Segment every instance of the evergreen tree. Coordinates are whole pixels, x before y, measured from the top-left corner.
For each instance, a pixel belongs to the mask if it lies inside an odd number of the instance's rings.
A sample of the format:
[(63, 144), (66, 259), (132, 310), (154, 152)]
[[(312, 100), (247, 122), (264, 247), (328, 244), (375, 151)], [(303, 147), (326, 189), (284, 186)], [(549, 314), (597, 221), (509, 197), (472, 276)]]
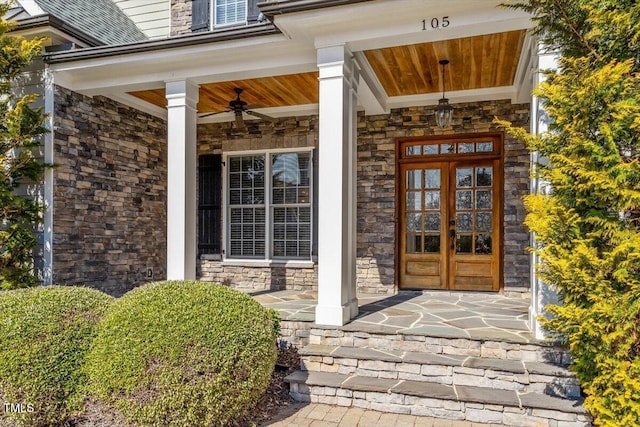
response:
[[(41, 202), (32, 198), (22, 197), (16, 194), (17, 187), (40, 182), (46, 166), (34, 156), (34, 152), (40, 145), (38, 138), (46, 132), (42, 110), (31, 107), (37, 99), (37, 95), (16, 96), (16, 90), (19, 86), (19, 80), (25, 69), (41, 51), (41, 39), (28, 40), (7, 34), (15, 24), (0, 18), (0, 289), (9, 289), (37, 285), (37, 279), (34, 271), (33, 252), (37, 242), (33, 232), (40, 221), (43, 207)], [(0, 17), (5, 15), (10, 5), (3, 2), (0, 6)]]
[(562, 305), (549, 305), (545, 308), (552, 317), (543, 325), (566, 341), (572, 353), (573, 366), (586, 394), (585, 406), (594, 415), (596, 423), (603, 426), (640, 426), (640, 77), (640, 3), (634, 0), (531, 0), (525, 3), (509, 3), (505, 5), (532, 13), (535, 17), (535, 33), (547, 48), (559, 54), (558, 69), (545, 71), (547, 80), (533, 91), (541, 99), (552, 122), (547, 133), (536, 137), (507, 125), (508, 131), (524, 140), (548, 162), (536, 165), (537, 176), (551, 184), (552, 194), (528, 196), (524, 201), (528, 212), (526, 223), (537, 236), (536, 251), (541, 258), (540, 277), (558, 290)]

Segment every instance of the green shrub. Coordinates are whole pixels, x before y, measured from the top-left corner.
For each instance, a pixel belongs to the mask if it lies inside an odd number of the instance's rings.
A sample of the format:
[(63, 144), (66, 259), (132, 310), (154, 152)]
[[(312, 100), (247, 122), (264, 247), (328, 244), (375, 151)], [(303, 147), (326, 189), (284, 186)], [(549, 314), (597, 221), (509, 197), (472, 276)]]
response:
[(240, 416), (254, 404), (266, 387), (275, 364), (276, 352), (274, 326), (267, 311), (248, 296), (232, 289), (210, 283), (174, 281), (147, 284), (126, 294), (112, 305), (101, 323), (99, 333), (88, 356), (87, 368), (90, 378), (90, 390), (100, 399), (115, 406), (133, 422), (146, 426), (220, 426)]
[(0, 398), (2, 403), (22, 404), (23, 413), (6, 412), (4, 407), (0, 408), (0, 420), (10, 418), (19, 425), (49, 425), (62, 422), (74, 411), (81, 407), (86, 380), (82, 367), (86, 354), (97, 331), (96, 324), (112, 300), (109, 296), (95, 290), (85, 288), (54, 286), (0, 292)]

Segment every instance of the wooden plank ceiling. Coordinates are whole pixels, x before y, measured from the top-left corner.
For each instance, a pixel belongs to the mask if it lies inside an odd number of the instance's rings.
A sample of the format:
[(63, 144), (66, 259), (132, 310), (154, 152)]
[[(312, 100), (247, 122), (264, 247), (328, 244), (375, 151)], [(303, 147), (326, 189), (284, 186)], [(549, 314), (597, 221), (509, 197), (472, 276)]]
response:
[(453, 91), (508, 86), (513, 84), (526, 31), (522, 30), (434, 42), (394, 47), (365, 51), (365, 55), (389, 97), (442, 92), (440, 60), (447, 59), (451, 62), (445, 68), (446, 92)]
[[(248, 103), (248, 108), (262, 108), (309, 104), (318, 104), (319, 91), (318, 72), (313, 72), (241, 80), (237, 80), (204, 84), (200, 86), (198, 109), (198, 113), (219, 112), (229, 110), (229, 101), (235, 98), (234, 88), (238, 87), (244, 89), (241, 99)], [(166, 107), (165, 89), (156, 89), (128, 93), (160, 107)]]
[[(507, 86), (513, 84), (526, 32), (522, 30), (434, 42), (400, 46), (367, 51), (363, 52), (389, 97), (434, 93), (442, 91), (440, 60), (447, 59), (451, 62), (445, 69), (446, 92)], [(250, 108), (267, 108), (318, 103), (318, 72), (303, 73), (205, 84), (201, 85), (198, 112), (203, 113), (227, 111), (230, 100), (235, 98), (234, 87), (244, 88), (242, 99), (247, 102)], [(165, 89), (155, 89), (128, 93), (162, 108), (166, 107)]]

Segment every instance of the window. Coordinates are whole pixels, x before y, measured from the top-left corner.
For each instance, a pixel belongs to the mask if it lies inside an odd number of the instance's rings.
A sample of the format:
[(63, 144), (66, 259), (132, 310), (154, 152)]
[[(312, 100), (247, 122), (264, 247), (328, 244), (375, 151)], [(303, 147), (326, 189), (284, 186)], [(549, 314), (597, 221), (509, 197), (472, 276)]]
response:
[(198, 203), (198, 255), (221, 254), (221, 212), (222, 164), (221, 155), (210, 155), (208, 154), (199, 156), (198, 180), (199, 184)]
[(218, 26), (237, 23), (246, 22), (247, 18), (247, 0), (213, 0), (214, 7), (213, 8), (214, 20), (213, 18), (214, 26)]
[(227, 156), (227, 257), (234, 258), (312, 260), (312, 156), (310, 151), (267, 152)]

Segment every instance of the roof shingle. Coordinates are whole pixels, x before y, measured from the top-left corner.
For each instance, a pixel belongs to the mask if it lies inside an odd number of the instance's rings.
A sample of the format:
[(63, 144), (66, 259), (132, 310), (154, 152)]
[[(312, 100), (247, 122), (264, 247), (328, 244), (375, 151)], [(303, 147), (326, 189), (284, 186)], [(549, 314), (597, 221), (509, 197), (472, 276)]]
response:
[(35, 0), (42, 10), (93, 36), (108, 45), (114, 45), (146, 40), (146, 36), (120, 8), (110, 0)]

